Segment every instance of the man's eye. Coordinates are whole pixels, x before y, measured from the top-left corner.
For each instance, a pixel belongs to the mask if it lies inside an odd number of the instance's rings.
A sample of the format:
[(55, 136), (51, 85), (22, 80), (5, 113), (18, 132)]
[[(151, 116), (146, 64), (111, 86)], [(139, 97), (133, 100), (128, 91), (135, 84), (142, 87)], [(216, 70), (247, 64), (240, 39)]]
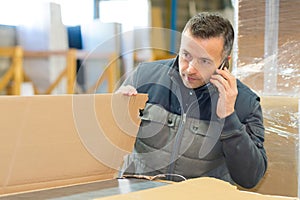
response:
[(211, 65), (211, 61), (207, 59), (200, 59), (200, 63), (207, 65)]
[(191, 55), (190, 54), (185, 52), (184, 54), (183, 52), (183, 54), (185, 58), (190, 59), (191, 57)]

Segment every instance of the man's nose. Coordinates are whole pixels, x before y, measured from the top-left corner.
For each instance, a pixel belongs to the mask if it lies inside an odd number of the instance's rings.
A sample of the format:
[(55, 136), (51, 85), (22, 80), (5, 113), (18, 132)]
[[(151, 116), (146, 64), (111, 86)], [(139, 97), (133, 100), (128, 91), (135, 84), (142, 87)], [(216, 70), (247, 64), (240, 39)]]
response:
[(188, 64), (187, 72), (189, 73), (193, 73), (197, 71), (196, 66), (197, 66), (197, 62), (196, 64), (195, 59), (191, 60)]

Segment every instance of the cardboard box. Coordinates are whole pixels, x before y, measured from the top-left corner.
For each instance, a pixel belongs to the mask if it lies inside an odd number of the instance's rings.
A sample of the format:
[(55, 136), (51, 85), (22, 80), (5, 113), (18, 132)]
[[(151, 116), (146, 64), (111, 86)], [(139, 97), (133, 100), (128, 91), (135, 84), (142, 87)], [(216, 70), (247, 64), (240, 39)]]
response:
[(7, 194), (68, 185), (113, 178), (123, 159), (124, 155), (132, 151), (139, 123), (139, 109), (143, 108), (147, 99), (147, 95), (139, 95), (131, 98), (121, 95), (100, 94), (92, 95), (30, 96), (26, 97), (18, 96), (0, 96), (1, 141), (0, 150), (0, 194)]
[(226, 199), (233, 200), (295, 200), (299, 198), (286, 197), (269, 195), (264, 195), (256, 193), (240, 191), (235, 187), (226, 182), (222, 181), (218, 179), (210, 178), (195, 178), (197, 179), (192, 179), (182, 182), (158, 187), (125, 194), (112, 196), (101, 198), (101, 200), (130, 200), (141, 199), (145, 200), (162, 199), (170, 199), (174, 200), (189, 199), (214, 200), (222, 200)]
[(297, 13), (300, 7), (300, 2), (284, 0), (271, 2), (264, 0), (254, 1), (246, 0), (237, 1), (235, 9), (238, 9), (238, 38), (238, 50), (237, 77), (243, 82), (263, 97), (262, 101), (264, 116), (264, 122), (266, 127), (265, 144), (269, 160), (269, 165), (266, 175), (259, 185), (253, 191), (265, 194), (275, 194), (287, 196), (299, 196), (298, 191), (300, 191), (298, 184), (299, 170), (298, 162), (299, 140), (299, 120), (300, 70), (299, 66), (300, 60), (299, 52), (300, 28), (293, 25), (300, 19)]
[[(147, 97), (141, 94), (135, 97), (128, 97), (120, 95), (103, 94), (95, 95), (30, 96), (26, 97), (18, 96), (1, 96), (0, 101), (1, 138), (0, 153), (1, 160), (0, 167), (0, 194), (5, 195), (58, 187), (110, 179), (114, 178), (125, 154), (131, 152), (140, 121), (138, 110), (144, 107)], [(228, 197), (232, 199), (295, 199), (297, 192), (298, 162), (296, 157), (297, 153), (298, 123), (298, 109), (299, 99), (294, 97), (263, 96), (262, 103), (266, 128), (266, 137), (265, 146), (269, 160), (268, 170), (262, 181), (254, 189), (248, 190), (232, 186), (223, 181), (205, 178), (200, 178), (144, 191), (131, 193), (127, 195), (119, 195), (107, 198), (126, 199), (141, 197), (151, 199), (161, 196), (167, 196), (175, 199), (186, 197), (199, 197), (199, 192), (203, 194), (202, 198), (211, 199), (211, 196), (204, 195), (215, 195), (213, 199)]]
[(237, 21), (238, 35), (236, 39), (238, 43), (238, 48), (233, 51), (237, 53), (237, 69), (238, 77), (255, 91), (269, 95), (299, 96), (300, 92), (300, 80), (299, 76), (300, 70), (299, 64), (300, 60), (299, 44), (300, 38), (300, 27), (295, 25), (300, 19), (298, 12), (300, 7), (300, 1), (281, 0), (272, 2), (264, 0), (253, 1), (249, 0), (236, 1), (236, 11), (238, 11), (238, 16), (235, 20)]
[[(246, 64), (253, 64), (257, 58), (264, 58), (265, 50), (265, 44), (266, 36), (271, 37), (273, 33), (274, 35), (276, 30), (271, 31), (266, 34), (266, 18), (271, 16), (272, 13), (266, 13), (266, 6), (267, 0), (259, 0), (255, 1), (247, 0), (239, 0), (237, 10), (238, 8), (238, 38), (236, 38), (238, 41), (238, 58), (239, 60), (238, 67), (243, 66)], [(298, 12), (300, 6), (300, 2), (298, 1), (281, 0), (275, 2), (279, 2), (278, 15), (278, 48), (287, 43), (300, 40), (300, 27), (295, 25), (300, 19)], [(290, 53), (294, 53), (291, 50)]]
[(299, 178), (298, 169), (298, 159), (297, 157), (299, 149), (299, 130), (300, 132), (299, 123), (299, 104), (300, 98), (283, 96), (263, 96), (261, 100), (264, 117), (265, 131), (265, 147), (268, 158), (268, 169), (262, 181), (254, 188), (249, 190), (263, 194), (267, 194), (287, 196), (295, 197), (299, 196), (298, 191), (298, 176)]

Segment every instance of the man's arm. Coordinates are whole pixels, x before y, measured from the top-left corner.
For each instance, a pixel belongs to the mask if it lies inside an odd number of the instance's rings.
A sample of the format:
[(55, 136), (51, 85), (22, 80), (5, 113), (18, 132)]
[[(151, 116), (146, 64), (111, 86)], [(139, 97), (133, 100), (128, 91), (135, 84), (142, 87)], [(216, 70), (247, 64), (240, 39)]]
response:
[(247, 119), (245, 124), (241, 123), (236, 113), (233, 113), (229, 116), (225, 118), (225, 124), (221, 136), (221, 140), (223, 144), (223, 149), (225, 160), (229, 170), (231, 176), (234, 181), (241, 186), (247, 188), (251, 188), (255, 186), (261, 179), (265, 173), (267, 166), (267, 159), (266, 152), (263, 145), (264, 139), (264, 130), (261, 107), (258, 100), (255, 100), (254, 104), (254, 108), (251, 114)]

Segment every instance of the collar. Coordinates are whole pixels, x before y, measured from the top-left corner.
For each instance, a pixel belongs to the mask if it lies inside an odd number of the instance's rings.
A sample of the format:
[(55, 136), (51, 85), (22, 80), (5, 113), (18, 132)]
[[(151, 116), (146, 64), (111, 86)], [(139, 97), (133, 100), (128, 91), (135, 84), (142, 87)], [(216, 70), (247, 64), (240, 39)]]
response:
[(177, 55), (173, 60), (172, 64), (171, 62), (171, 67), (168, 72), (168, 74), (170, 77), (174, 77), (178, 78), (179, 72), (179, 63), (178, 65), (179, 56)]

